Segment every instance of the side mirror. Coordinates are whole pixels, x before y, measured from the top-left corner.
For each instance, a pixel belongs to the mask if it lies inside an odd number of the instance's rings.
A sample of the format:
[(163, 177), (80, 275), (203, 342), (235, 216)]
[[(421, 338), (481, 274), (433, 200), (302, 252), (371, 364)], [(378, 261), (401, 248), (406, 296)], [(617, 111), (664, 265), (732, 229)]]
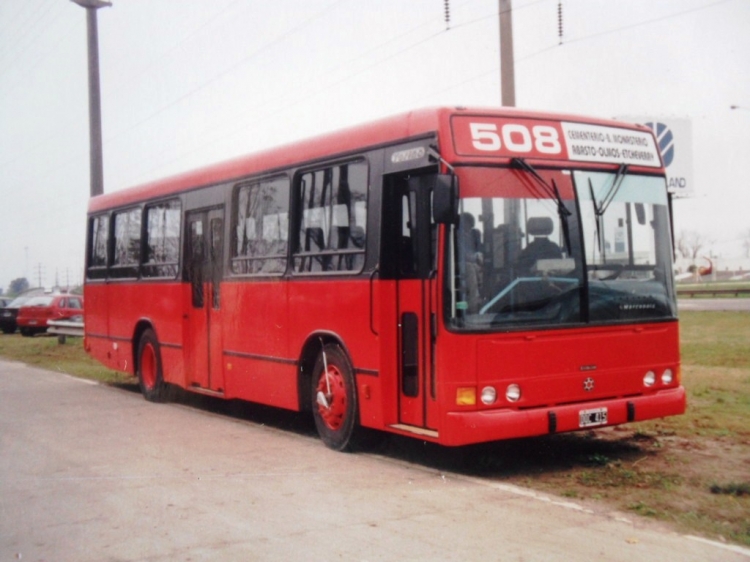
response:
[(435, 177), (436, 181), (433, 189), (432, 206), (433, 218), (436, 223), (447, 224), (454, 224), (458, 222), (458, 180), (456, 176), (449, 174), (439, 174)]

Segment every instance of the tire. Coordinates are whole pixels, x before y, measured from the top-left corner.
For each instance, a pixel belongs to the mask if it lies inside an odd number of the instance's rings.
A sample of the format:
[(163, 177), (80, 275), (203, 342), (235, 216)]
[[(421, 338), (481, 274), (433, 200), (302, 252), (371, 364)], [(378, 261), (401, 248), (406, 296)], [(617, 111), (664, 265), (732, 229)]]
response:
[(146, 400), (159, 403), (167, 401), (168, 397), (168, 387), (163, 379), (163, 374), (159, 342), (153, 330), (149, 328), (144, 331), (141, 336), (139, 341), (137, 359), (137, 375), (141, 392)]
[(21, 335), (25, 337), (33, 337), (34, 333), (32, 329), (25, 327), (21, 327), (20, 330)]
[(312, 409), (316, 427), (321, 439), (326, 446), (337, 451), (353, 450), (355, 433), (357, 429), (357, 402), (353, 369), (346, 355), (340, 346), (335, 344), (326, 344), (316, 361), (311, 378), (311, 391)]
[(5, 334), (12, 334), (16, 331), (16, 327), (14, 325), (13, 327), (9, 326), (2, 326), (2, 332)]

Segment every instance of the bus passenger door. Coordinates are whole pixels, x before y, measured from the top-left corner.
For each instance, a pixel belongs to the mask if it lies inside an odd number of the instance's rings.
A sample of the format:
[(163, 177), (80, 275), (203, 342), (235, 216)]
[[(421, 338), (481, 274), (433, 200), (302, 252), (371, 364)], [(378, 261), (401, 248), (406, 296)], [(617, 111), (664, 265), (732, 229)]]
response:
[(398, 418), (400, 424), (424, 428), (435, 428), (436, 403), (435, 399), (434, 338), (436, 315), (434, 294), (435, 282), (434, 270), (436, 245), (435, 230), (431, 215), (431, 195), (428, 185), (421, 177), (406, 178), (395, 177), (390, 195), (396, 198), (389, 204), (401, 223), (394, 229), (397, 233), (397, 240), (392, 241), (393, 257), (396, 261), (397, 295), (397, 341), (399, 372)]
[(188, 212), (186, 224), (186, 277), (190, 287), (185, 317), (187, 321), (185, 343), (185, 359), (188, 387), (223, 392), (224, 388), (222, 361), (221, 303), (220, 286), (223, 275), (224, 217), (224, 208)]

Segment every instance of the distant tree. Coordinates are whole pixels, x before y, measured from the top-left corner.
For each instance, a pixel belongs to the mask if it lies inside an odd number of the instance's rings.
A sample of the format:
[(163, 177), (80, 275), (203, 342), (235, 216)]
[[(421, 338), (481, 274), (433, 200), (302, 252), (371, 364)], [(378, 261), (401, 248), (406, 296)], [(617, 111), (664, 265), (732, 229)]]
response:
[(683, 257), (691, 260), (694, 262), (697, 258), (701, 250), (707, 246), (710, 242), (704, 235), (695, 231), (681, 231), (681, 232), (677, 241), (677, 250)]
[(17, 278), (11, 281), (8, 292), (13, 295), (16, 295), (25, 291), (29, 289), (30, 285), (28, 280), (24, 277), (20, 278)]

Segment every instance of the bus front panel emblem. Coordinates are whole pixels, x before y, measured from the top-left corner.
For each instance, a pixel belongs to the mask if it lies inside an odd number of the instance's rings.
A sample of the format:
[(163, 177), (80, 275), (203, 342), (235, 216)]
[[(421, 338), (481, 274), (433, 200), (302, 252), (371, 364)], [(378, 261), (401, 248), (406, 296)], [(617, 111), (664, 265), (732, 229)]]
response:
[(595, 385), (594, 380), (593, 378), (589, 377), (583, 381), (583, 387), (586, 392), (589, 392), (593, 390)]

